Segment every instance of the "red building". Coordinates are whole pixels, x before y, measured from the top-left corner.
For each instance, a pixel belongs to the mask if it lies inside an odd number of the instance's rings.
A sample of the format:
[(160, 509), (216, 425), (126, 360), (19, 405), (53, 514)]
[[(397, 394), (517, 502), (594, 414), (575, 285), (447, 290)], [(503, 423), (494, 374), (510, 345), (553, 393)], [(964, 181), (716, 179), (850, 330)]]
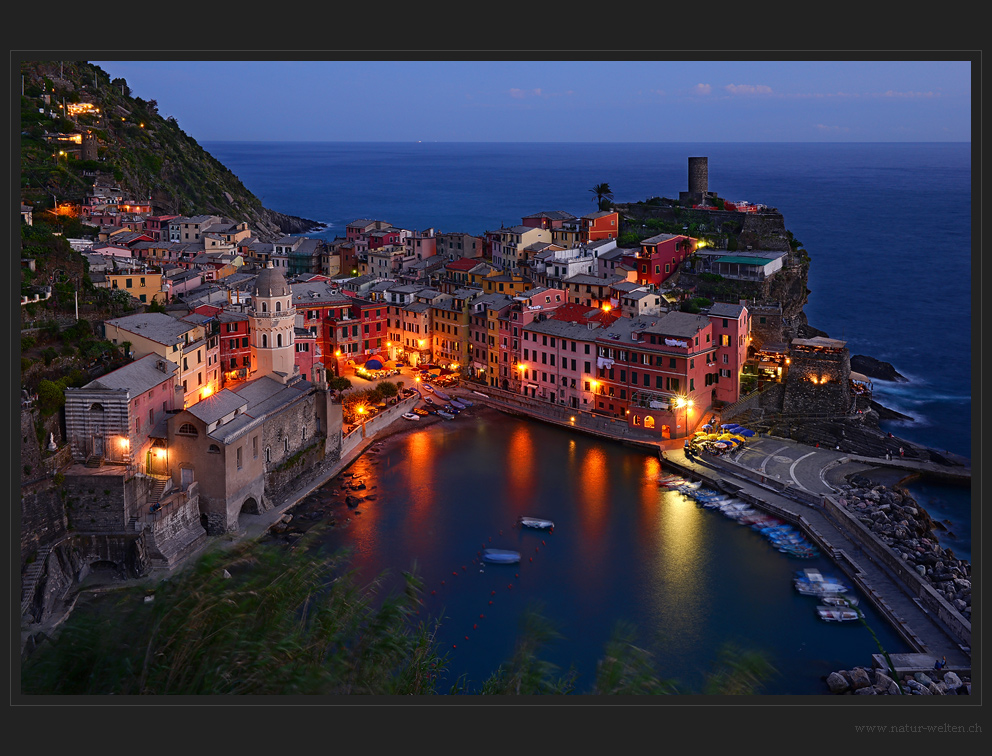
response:
[(615, 211), (601, 211), (583, 216), (581, 220), (582, 226), (582, 243), (607, 239), (614, 239), (618, 237), (619, 223), (619, 214)]
[(633, 255), (624, 255), (623, 264), (636, 270), (636, 282), (641, 285), (658, 285), (665, 281), (677, 270), (677, 266), (692, 254), (696, 248), (696, 239), (682, 235), (660, 234), (640, 241), (641, 247), (639, 252)]
[(169, 228), (168, 221), (178, 217), (177, 215), (158, 215), (144, 217), (143, 232), (151, 237), (155, 241), (169, 241)]
[(712, 320), (707, 316), (674, 311), (656, 318), (619, 319), (596, 338), (597, 358), (596, 412), (627, 420), (630, 426), (654, 431), (662, 438), (681, 437), (694, 430), (703, 412), (712, 405), (713, 389), (720, 381), (717, 362), (718, 346), (713, 337)]
[[(217, 313), (217, 319), (220, 325), (220, 358), (222, 385), (246, 379), (251, 368), (251, 355), (249, 321), (247, 315), (231, 311), (224, 310)], [(197, 308), (198, 311), (208, 306)]]

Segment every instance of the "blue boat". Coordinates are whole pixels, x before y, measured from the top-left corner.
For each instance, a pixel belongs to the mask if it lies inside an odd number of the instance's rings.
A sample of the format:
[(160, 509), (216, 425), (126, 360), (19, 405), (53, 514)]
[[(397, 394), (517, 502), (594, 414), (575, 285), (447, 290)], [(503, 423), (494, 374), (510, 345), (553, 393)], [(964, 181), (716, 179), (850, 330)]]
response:
[(506, 550), (500, 549), (488, 548), (483, 550), (482, 555), (483, 560), (490, 563), (497, 563), (510, 564), (519, 562), (521, 557), (520, 553), (516, 551)]
[(467, 405), (456, 399), (450, 399), (450, 405), (460, 410), (467, 409)]

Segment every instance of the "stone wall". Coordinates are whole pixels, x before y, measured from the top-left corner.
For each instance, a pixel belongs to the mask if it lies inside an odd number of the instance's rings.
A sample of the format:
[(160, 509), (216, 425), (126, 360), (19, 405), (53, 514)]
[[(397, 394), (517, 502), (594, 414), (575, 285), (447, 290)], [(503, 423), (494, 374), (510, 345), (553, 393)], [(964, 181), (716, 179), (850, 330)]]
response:
[(63, 498), (59, 494), (60, 490), (52, 479), (46, 478), (21, 487), (21, 512), (20, 553), (22, 566), (38, 549), (52, 544), (68, 534), (68, 522)]
[[(765, 343), (789, 344), (785, 334), (782, 308), (780, 304), (753, 304), (747, 303), (747, 307), (751, 315), (751, 330), (750, 334), (752, 338), (751, 347), (755, 350), (760, 350)], [(763, 318), (765, 322), (761, 322)]]
[(811, 353), (792, 350), (791, 363), (785, 385), (782, 412), (787, 413), (820, 414), (828, 415), (847, 413), (851, 405), (850, 384), (850, 362), (848, 349), (844, 349), (839, 352), (823, 352)]
[(176, 492), (162, 502), (161, 514), (149, 516), (143, 524), (147, 550), (151, 566), (156, 567), (172, 568), (204, 544), (207, 537), (207, 530), (201, 525), (197, 489), (195, 481), (186, 492)]
[(66, 475), (63, 487), (65, 494), (65, 504), (71, 529), (84, 533), (123, 533), (127, 528), (130, 517), (137, 514), (142, 501), (147, 501), (152, 480), (142, 477), (128, 477), (126, 469), (122, 467), (119, 474)]

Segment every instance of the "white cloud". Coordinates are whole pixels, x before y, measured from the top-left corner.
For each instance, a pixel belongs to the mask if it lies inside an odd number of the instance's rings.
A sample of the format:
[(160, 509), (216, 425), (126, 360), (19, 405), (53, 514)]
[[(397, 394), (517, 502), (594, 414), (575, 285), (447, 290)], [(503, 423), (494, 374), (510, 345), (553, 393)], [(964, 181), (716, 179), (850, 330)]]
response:
[(923, 92), (915, 92), (911, 91), (907, 92), (899, 92), (891, 90), (875, 95), (876, 96), (890, 98), (927, 98), (939, 96), (939, 93), (935, 93), (931, 91)]
[(725, 90), (730, 93), (736, 95), (741, 94), (745, 95), (752, 94), (772, 94), (772, 89), (766, 85), (754, 85), (744, 84), (740, 85), (730, 84), (724, 87)]
[(846, 133), (850, 131), (850, 127), (837, 126), (833, 126), (822, 124), (816, 124), (815, 126), (816, 130), (837, 133)]
[(712, 90), (712, 85), (706, 84), (701, 83), (696, 85), (695, 90), (697, 94), (706, 95), (710, 94)]

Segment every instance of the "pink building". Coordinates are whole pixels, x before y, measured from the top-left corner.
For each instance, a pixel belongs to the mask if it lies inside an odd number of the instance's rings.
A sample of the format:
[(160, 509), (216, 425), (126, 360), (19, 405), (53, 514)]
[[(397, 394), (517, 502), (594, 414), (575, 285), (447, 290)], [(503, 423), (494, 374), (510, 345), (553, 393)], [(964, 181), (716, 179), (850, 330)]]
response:
[(747, 358), (747, 352), (750, 341), (750, 314), (745, 306), (740, 304), (717, 303), (710, 307), (708, 314), (712, 324), (713, 338), (717, 346), (716, 365), (718, 372), (718, 381), (713, 385), (712, 400), (729, 404), (737, 401), (740, 396), (740, 377), (743, 366)]
[(665, 233), (641, 240), (641, 249), (636, 254), (623, 256), (623, 264), (634, 269), (636, 274), (633, 280), (640, 285), (659, 285), (670, 277), (676, 270), (678, 265), (691, 255), (696, 250), (696, 240), (686, 236)]

